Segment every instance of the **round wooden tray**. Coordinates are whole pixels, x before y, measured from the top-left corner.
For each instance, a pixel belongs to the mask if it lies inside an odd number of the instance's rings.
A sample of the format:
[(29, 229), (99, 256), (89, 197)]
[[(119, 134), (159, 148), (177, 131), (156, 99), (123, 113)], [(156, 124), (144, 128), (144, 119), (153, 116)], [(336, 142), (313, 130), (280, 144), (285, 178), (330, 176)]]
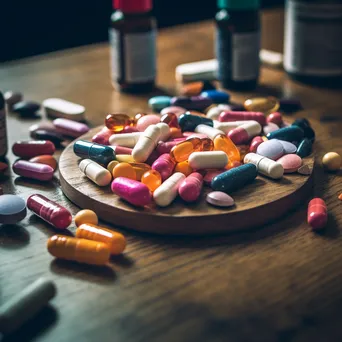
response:
[[(235, 201), (235, 206), (230, 208), (217, 208), (210, 205), (205, 201), (206, 194), (212, 190), (206, 185), (198, 202), (190, 205), (177, 198), (170, 207), (163, 208), (157, 207), (154, 203), (144, 208), (137, 208), (122, 200), (111, 192), (110, 186), (104, 187), (99, 187), (82, 174), (78, 167), (79, 158), (73, 152), (73, 142), (62, 153), (59, 163), (60, 181), (63, 192), (69, 199), (81, 208), (94, 210), (101, 219), (110, 223), (140, 231), (164, 234), (199, 235), (236, 231), (261, 226), (284, 215), (293, 209), (310, 195), (313, 183), (313, 176), (306, 176), (298, 174), (288, 174), (278, 181), (271, 180), (265, 177), (258, 176), (254, 182), (231, 194)], [(79, 138), (91, 141), (92, 136), (102, 128), (98, 127)], [(304, 163), (313, 168), (314, 158), (312, 155), (304, 159)]]

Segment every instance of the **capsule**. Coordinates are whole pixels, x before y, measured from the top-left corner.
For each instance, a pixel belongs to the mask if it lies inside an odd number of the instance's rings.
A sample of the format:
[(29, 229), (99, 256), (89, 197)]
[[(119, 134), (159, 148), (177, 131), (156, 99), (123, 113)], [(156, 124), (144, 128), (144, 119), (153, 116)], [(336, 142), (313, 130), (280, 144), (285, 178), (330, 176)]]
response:
[(262, 130), (262, 129), (261, 125), (256, 121), (249, 121), (249, 122), (242, 125), (232, 130), (228, 133), (228, 137), (236, 144), (240, 145), (248, 142), (254, 137), (260, 134)]
[(96, 184), (100, 186), (105, 186), (109, 184), (111, 182), (112, 178), (112, 174), (106, 169), (100, 165), (93, 161), (89, 159), (84, 159), (80, 162), (79, 167), (80, 171), (91, 180)]
[(281, 179), (284, 173), (284, 169), (283, 166), (279, 163), (268, 158), (254, 153), (248, 153), (244, 158), (244, 162), (245, 164), (250, 163), (255, 165), (256, 166), (259, 173), (273, 179)]
[(162, 178), (159, 172), (155, 170), (149, 170), (142, 175), (141, 179), (141, 183), (145, 184), (149, 189), (152, 193), (162, 184)]
[(231, 111), (232, 109), (230, 105), (224, 104), (219, 104), (216, 106), (214, 105), (210, 107), (206, 114), (207, 117), (213, 120), (217, 120), (219, 116), (222, 111)]
[(136, 173), (136, 180), (140, 181), (143, 174), (148, 171), (151, 170), (151, 166), (145, 163), (128, 163), (132, 166)]
[(101, 242), (107, 245), (112, 255), (119, 255), (125, 250), (126, 246), (126, 239), (121, 233), (111, 230), (92, 224), (84, 223), (79, 226), (76, 231), (76, 236), (77, 238)]
[(183, 180), (186, 178), (184, 174), (180, 173), (174, 173), (174, 174), (161, 184), (161, 186), (159, 187), (154, 191), (153, 196), (154, 200), (158, 206), (165, 207), (171, 204), (176, 197), (178, 193), (178, 189)]
[(193, 170), (190, 166), (188, 161), (182, 161), (184, 162), (177, 163), (175, 167), (174, 172), (179, 172), (183, 173), (186, 177), (190, 175), (193, 171)]
[(228, 157), (229, 163), (231, 163), (235, 161), (240, 161), (240, 152), (238, 148), (236, 146), (231, 140), (231, 139), (223, 134), (215, 137), (214, 142), (214, 150), (217, 151), (222, 151), (226, 153)]
[(296, 119), (292, 124), (292, 126), (297, 126), (301, 128), (304, 132), (304, 137), (308, 139), (313, 143), (315, 140), (315, 133), (313, 129), (311, 128), (310, 123), (307, 119), (303, 118), (299, 119)]
[(105, 119), (105, 124), (108, 129), (114, 133), (119, 133), (123, 131), (123, 130), (126, 126), (130, 126), (134, 124), (134, 122), (128, 115), (124, 114), (108, 114)]
[(49, 253), (53, 256), (60, 259), (64, 259), (84, 263), (96, 265), (104, 265), (109, 262), (110, 254), (110, 249), (105, 243), (101, 242), (82, 239), (66, 236), (59, 235), (55, 235), (48, 239), (47, 248)]
[[(172, 141), (162, 142), (160, 141), (157, 146), (156, 151), (161, 155), (165, 153), (170, 153), (171, 149), (178, 144), (179, 144), (179, 142), (178, 140), (174, 140)], [(184, 137), (183, 142), (185, 139)]]
[(261, 112), (245, 112), (227, 111), (223, 111), (219, 116), (219, 121), (223, 122), (242, 121), (246, 121), (250, 120), (257, 121), (260, 125), (264, 126), (266, 123), (266, 116)]
[(309, 139), (305, 138), (300, 142), (300, 143), (297, 149), (297, 150), (296, 154), (300, 157), (302, 158), (306, 157), (310, 155), (312, 151), (312, 143)]
[(213, 103), (212, 99), (208, 98), (209, 97), (198, 96), (186, 97), (182, 96), (180, 97), (173, 97), (171, 100), (171, 106), (179, 106), (187, 109), (188, 110), (203, 110), (208, 107)]
[(226, 153), (222, 151), (208, 151), (204, 152), (196, 152), (192, 153), (189, 157), (189, 164), (191, 168), (196, 170), (203, 169), (217, 169), (224, 168), (228, 163), (228, 157)]
[(255, 120), (241, 121), (222, 122), (215, 120), (214, 121), (214, 128), (215, 128), (222, 131), (223, 133), (227, 134), (232, 130), (242, 125)]
[(180, 138), (183, 137), (183, 134), (180, 128), (172, 127), (170, 129), (170, 138), (172, 139), (176, 138)]
[(92, 137), (92, 142), (97, 143), (103, 145), (109, 145), (109, 139), (113, 132), (106, 127), (103, 127), (100, 132), (99, 132)]
[(59, 133), (75, 138), (77, 138), (86, 133), (89, 131), (89, 127), (85, 124), (84, 123), (76, 122), (75, 121), (62, 118), (58, 118), (58, 119), (53, 120), (53, 123)]
[(195, 128), (194, 132), (204, 134), (209, 138), (213, 140), (214, 140), (215, 137), (220, 134), (224, 134), (224, 132), (220, 130), (213, 127), (208, 126), (206, 125), (200, 124)]
[(160, 155), (157, 160), (152, 164), (152, 169), (157, 171), (159, 172), (161, 176), (163, 181), (164, 181), (171, 176), (175, 167), (176, 163), (168, 153)]
[(188, 114), (182, 114), (178, 119), (179, 125), (182, 131), (191, 131), (193, 132), (198, 125), (202, 124), (207, 125), (213, 127), (213, 120), (210, 119), (203, 116), (194, 115)]
[(215, 90), (209, 90), (203, 91), (200, 95), (200, 96), (205, 97), (211, 99), (213, 103), (219, 104), (222, 103), (228, 103), (230, 98), (230, 96), (228, 93), (214, 89)]
[(152, 199), (150, 191), (148, 187), (144, 184), (138, 181), (133, 180), (123, 177), (119, 177), (114, 179), (111, 185), (111, 188), (114, 193), (128, 202), (136, 206), (144, 206), (150, 204)]
[[(170, 128), (166, 123), (160, 122), (156, 124), (156, 128), (157, 126), (160, 130), (160, 135), (159, 140), (162, 141), (167, 141), (170, 137)], [(157, 142), (158, 144), (158, 141)]]
[(70, 212), (65, 208), (57, 203), (49, 199), (42, 195), (36, 194), (30, 196), (27, 200), (27, 208), (31, 210), (38, 216), (53, 226), (58, 229), (65, 229), (71, 224), (72, 220), (72, 216)]
[(296, 141), (298, 142), (302, 140), (304, 136), (304, 132), (300, 127), (296, 126), (289, 126), (280, 129), (276, 131), (268, 133), (267, 136), (268, 140), (274, 139), (283, 140), (291, 142)]
[(111, 145), (117, 145), (125, 147), (133, 148), (136, 144), (140, 137), (142, 133), (143, 132), (134, 132), (136, 133), (131, 133), (113, 134), (109, 139), (110, 146)]
[(263, 138), (259, 136), (257, 136), (253, 138), (250, 144), (249, 148), (249, 152), (256, 153), (257, 149), (260, 144), (264, 142)]
[(167, 96), (156, 96), (149, 99), (148, 104), (151, 109), (156, 112), (159, 112), (165, 108), (170, 106), (171, 101), (171, 97)]
[(211, 188), (216, 191), (220, 191), (228, 193), (232, 191), (240, 189), (247, 184), (252, 182), (257, 176), (257, 169), (255, 165), (251, 164), (245, 164), (238, 167), (229, 170), (220, 174), (213, 178), (211, 184)]
[(177, 115), (171, 112), (168, 112), (162, 116), (160, 121), (163, 123), (165, 123), (170, 127), (174, 127), (179, 128), (178, 119)]
[(102, 145), (95, 143), (90, 142), (83, 140), (79, 140), (74, 143), (73, 148), (74, 153), (79, 157), (84, 158), (90, 159), (98, 163), (106, 166), (112, 161), (116, 159), (116, 155), (113, 149), (108, 146)]
[(48, 165), (54, 169), (54, 172), (57, 168), (57, 162), (55, 158), (51, 155), (39, 155), (41, 156), (37, 156), (30, 159), (29, 162), (42, 164), (47, 165)]
[(155, 148), (158, 142), (161, 135), (161, 130), (158, 126), (154, 125), (151, 125), (143, 132), (133, 149), (132, 154), (133, 157), (136, 162), (145, 162)]
[(112, 161), (108, 164), (106, 168), (107, 168), (107, 169), (112, 175), (115, 166), (119, 164), (120, 163), (116, 160), (115, 160), (113, 161)]
[(213, 140), (212, 140), (209, 138), (202, 138), (201, 141), (202, 145), (201, 147), (201, 151), (213, 151), (214, 149), (214, 145)]
[(323, 199), (319, 198), (313, 198), (309, 203), (308, 207), (307, 220), (308, 224), (312, 227), (313, 230), (318, 230), (323, 228), (326, 226), (328, 218), (328, 214), (326, 205)]
[(191, 153), (201, 151), (202, 145), (202, 141), (198, 138), (191, 138), (187, 140), (180, 143), (173, 147), (170, 153), (171, 158), (176, 162), (180, 162), (188, 160), (189, 157)]
[(116, 160), (120, 163), (134, 163), (135, 161), (132, 155), (128, 154), (117, 154), (116, 156)]
[(267, 97), (257, 97), (249, 99), (244, 102), (244, 106), (247, 111), (258, 111), (267, 114), (274, 112), (275, 112), (279, 109), (280, 105), (279, 100), (274, 97), (271, 96)]
[(131, 155), (132, 151), (132, 149), (131, 148), (117, 145), (113, 145), (113, 147), (111, 144), (110, 149), (111, 147), (114, 151), (116, 155), (120, 155), (124, 154), (127, 155)]
[(131, 179), (136, 180), (136, 173), (133, 167), (129, 164), (125, 162), (122, 162), (117, 165), (114, 168), (112, 172), (113, 178), (124, 177)]
[(121, 133), (129, 133), (140, 132), (137, 128), (136, 126), (125, 126)]
[(186, 112), (186, 109), (182, 107), (176, 106), (170, 106), (162, 109), (160, 113), (162, 116), (168, 113), (173, 113), (178, 117), (182, 114)]
[(282, 127), (283, 121), (281, 113), (277, 112), (273, 112), (275, 113), (271, 113), (267, 118), (267, 123), (273, 123), (280, 127), (281, 125)]
[(23, 177), (34, 179), (41, 181), (48, 181), (52, 179), (53, 178), (54, 170), (51, 166), (39, 163), (35, 163), (23, 160), (19, 160), (13, 164), (12, 168), (14, 172), (15, 173)]
[(33, 132), (32, 131), (30, 135), (33, 139), (38, 140), (44, 140), (51, 141), (55, 146), (56, 147), (60, 147), (61, 144), (65, 139), (66, 138), (57, 132), (54, 132), (47, 130), (40, 129), (42, 130), (37, 130)]
[(203, 185), (203, 177), (200, 173), (196, 172), (190, 174), (187, 178), (183, 180), (178, 189), (178, 192), (181, 198), (186, 202), (192, 202), (196, 201), (199, 197), (200, 196)]
[(24, 158), (30, 158), (41, 155), (52, 155), (55, 151), (55, 146), (51, 141), (45, 140), (38, 140), (34, 141), (18, 141), (13, 144), (12, 149), (13, 154), (19, 157)]

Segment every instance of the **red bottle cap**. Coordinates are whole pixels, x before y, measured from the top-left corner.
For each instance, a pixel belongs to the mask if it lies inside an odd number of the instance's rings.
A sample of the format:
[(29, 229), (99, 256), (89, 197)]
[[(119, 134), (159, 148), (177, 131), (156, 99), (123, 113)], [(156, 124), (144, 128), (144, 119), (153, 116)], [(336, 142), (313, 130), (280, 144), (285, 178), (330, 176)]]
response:
[(125, 13), (141, 13), (150, 11), (152, 8), (152, 0), (113, 0), (113, 7), (120, 10)]

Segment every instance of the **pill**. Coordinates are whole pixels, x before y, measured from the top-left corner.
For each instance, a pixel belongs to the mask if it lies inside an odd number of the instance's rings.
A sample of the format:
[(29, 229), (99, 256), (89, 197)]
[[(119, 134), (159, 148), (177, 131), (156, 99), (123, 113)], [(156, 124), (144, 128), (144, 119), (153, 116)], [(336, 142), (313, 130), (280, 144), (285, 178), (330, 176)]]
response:
[(113, 161), (112, 161), (108, 164), (106, 168), (107, 168), (108, 171), (112, 174), (114, 167), (119, 164), (119, 161), (115, 160)]
[(231, 139), (223, 134), (219, 135), (217, 135), (214, 140), (214, 150), (217, 151), (222, 151), (226, 153), (230, 162), (236, 161), (240, 161), (240, 153), (238, 149), (235, 144), (231, 141)]
[(166, 123), (169, 127), (174, 127), (179, 128), (178, 119), (178, 118), (175, 113), (169, 112), (163, 115), (162, 115), (160, 120), (162, 123)]
[(20, 176), (41, 181), (48, 181), (52, 179), (53, 178), (54, 170), (51, 166), (40, 163), (35, 163), (23, 160), (19, 160), (12, 165), (13, 172)]
[(58, 119), (53, 120), (53, 123), (59, 133), (68, 136), (75, 138), (77, 138), (86, 133), (89, 131), (89, 127), (85, 124), (80, 122), (76, 122), (72, 120), (62, 118), (58, 118)]
[(312, 172), (311, 168), (307, 165), (303, 165), (296, 171), (300, 174), (305, 175), (310, 175)]
[(55, 148), (54, 144), (50, 141), (42, 140), (36, 141), (18, 141), (13, 144), (12, 149), (13, 154), (19, 157), (24, 158), (31, 158), (40, 155), (52, 154), (55, 152)]
[(53, 156), (49, 155), (39, 155), (41, 156), (37, 156), (30, 159), (29, 162), (34, 163), (36, 163), (48, 165), (53, 168), (54, 172), (57, 168), (57, 162), (55, 158)]
[(228, 137), (236, 144), (242, 144), (246, 143), (252, 139), (254, 137), (260, 134), (262, 129), (261, 125), (256, 121), (248, 121), (248, 122), (232, 130), (228, 133)]
[(257, 121), (260, 125), (264, 126), (266, 123), (266, 118), (264, 114), (260, 112), (256, 112), (232, 111), (222, 111), (218, 118), (219, 122), (225, 122), (246, 121), (252, 121), (250, 120)]
[(106, 166), (112, 161), (116, 159), (116, 155), (113, 149), (108, 146), (102, 145), (84, 140), (77, 140), (73, 146), (73, 151), (78, 157), (83, 158), (90, 159)]
[(15, 195), (9, 194), (5, 194), (0, 196), (0, 223), (5, 224), (15, 224), (22, 220), (26, 217), (26, 204), (24, 200), (20, 197)]
[(230, 207), (234, 205), (235, 203), (232, 197), (225, 193), (220, 191), (214, 191), (207, 194), (206, 200), (209, 204), (220, 207)]
[(268, 124), (269, 123), (273, 123), (277, 125), (278, 127), (282, 126), (283, 122), (283, 119), (281, 113), (277, 112), (274, 112), (269, 115), (266, 120)]
[(103, 145), (109, 145), (109, 139), (113, 132), (106, 127), (103, 127), (100, 132), (99, 132), (92, 137), (92, 142), (97, 143)]
[(224, 168), (228, 163), (228, 157), (226, 153), (222, 151), (208, 151), (204, 152), (196, 152), (192, 153), (189, 157), (189, 164), (191, 168), (196, 170), (203, 169), (207, 169), (211, 168), (216, 169)]
[(161, 135), (161, 130), (158, 126), (154, 125), (151, 125), (142, 133), (133, 149), (132, 154), (133, 157), (136, 162), (145, 162), (155, 148), (158, 142)]
[(105, 186), (109, 184), (111, 182), (112, 178), (112, 174), (105, 168), (100, 165), (94, 161), (89, 159), (83, 159), (79, 164), (79, 168), (81, 172), (96, 184), (100, 186)]
[(80, 121), (84, 120), (85, 107), (80, 105), (63, 99), (57, 98), (49, 98), (44, 100), (42, 104), (45, 110), (47, 115), (54, 118), (64, 118), (76, 121)]
[(268, 97), (257, 97), (249, 99), (244, 102), (244, 106), (247, 111), (256, 112), (262, 112), (266, 114), (269, 114), (275, 112), (279, 109), (280, 105), (280, 104), (277, 98), (270, 96)]
[(12, 107), (12, 106), (19, 102), (20, 102), (23, 100), (23, 96), (22, 93), (14, 91), (6, 91), (4, 94), (4, 98), (10, 110)]
[(158, 144), (156, 148), (156, 150), (160, 155), (166, 153), (170, 153), (171, 149), (178, 144), (179, 144), (179, 141), (175, 140), (174, 141), (160, 142)]
[(203, 82), (199, 81), (195, 82), (193, 82), (183, 85), (180, 91), (181, 95), (186, 96), (194, 96), (198, 95), (202, 92), (203, 88)]
[[(243, 163), (240, 161), (234, 161), (230, 163), (228, 163), (228, 166), (226, 166), (227, 171), (228, 170), (242, 165)], [(247, 153), (243, 156), (244, 158)]]
[(123, 177), (119, 177), (114, 179), (111, 185), (112, 191), (121, 198), (132, 204), (136, 206), (143, 206), (147, 205), (151, 203), (152, 197), (149, 188), (144, 184), (138, 181), (137, 181)]
[(176, 162), (180, 162), (188, 160), (189, 157), (191, 153), (195, 152), (200, 151), (202, 147), (202, 143), (200, 139), (198, 138), (191, 138), (187, 140), (182, 142), (181, 142), (172, 148), (170, 154), (171, 158)]
[(137, 132), (133, 133), (115, 134), (113, 134), (109, 139), (110, 146), (111, 145), (117, 145), (125, 147), (133, 148), (136, 144), (140, 137), (142, 133), (143, 132)]
[(275, 124), (270, 122), (271, 123), (269, 123), (263, 127), (263, 133), (266, 135), (271, 132), (278, 130), (279, 130), (280, 127), (279, 126)]
[(226, 169), (218, 169), (220, 170), (213, 169), (209, 169), (205, 174), (203, 178), (204, 184), (210, 186), (211, 184), (212, 179), (216, 177), (218, 175), (226, 171)]
[(245, 164), (227, 171), (220, 174), (213, 178), (211, 184), (211, 188), (216, 191), (222, 191), (226, 193), (236, 190), (240, 189), (244, 186), (253, 181), (257, 176), (257, 167), (253, 164)]
[(230, 95), (227, 93), (223, 91), (215, 90), (205, 90), (207, 91), (203, 91), (200, 95), (203, 97), (206, 97), (211, 99), (213, 103), (218, 103), (216, 104), (224, 103), (228, 103), (230, 98)]
[(166, 153), (159, 156), (157, 160), (152, 164), (152, 169), (157, 171), (159, 172), (161, 176), (163, 181), (164, 181), (171, 176), (175, 167), (176, 163), (174, 159), (173, 159), (171, 155)]
[(127, 115), (125, 114), (115, 113), (113, 114), (108, 114), (105, 119), (105, 126), (113, 133), (118, 133), (122, 132), (125, 127), (128, 126), (133, 125), (133, 120)]
[(232, 130), (248, 122), (252, 121), (253, 120), (245, 121), (238, 121), (226, 122), (222, 122), (215, 120), (214, 121), (214, 128), (218, 129), (222, 131), (226, 134), (227, 134)]
[(133, 167), (129, 164), (125, 162), (122, 162), (120, 163), (114, 167), (113, 172), (112, 171), (113, 178), (121, 177), (125, 177), (131, 179), (136, 180), (136, 173)]
[(214, 149), (214, 145), (213, 140), (212, 140), (209, 138), (202, 138), (201, 141), (202, 145), (201, 147), (201, 151), (213, 151)]
[(163, 115), (167, 114), (168, 113), (174, 113), (177, 117), (182, 114), (186, 112), (186, 109), (182, 107), (178, 106), (170, 106), (161, 110), (160, 114)]
[(160, 155), (159, 154), (156, 150), (153, 150), (149, 157), (146, 161), (145, 164), (151, 165), (158, 159)]
[(282, 145), (284, 149), (284, 153), (287, 154), (292, 154), (296, 153), (297, 149), (296, 145), (292, 144), (294, 143), (287, 142), (289, 141), (278, 140)]
[(74, 219), (75, 225), (78, 227), (83, 224), (90, 224), (97, 225), (98, 223), (98, 217), (94, 211), (87, 209), (85, 209), (80, 211), (75, 215)]
[(258, 172), (263, 175), (269, 177), (273, 179), (281, 179), (284, 173), (284, 169), (283, 166), (279, 163), (266, 157), (253, 153), (248, 153), (244, 158), (244, 162), (245, 164), (249, 163), (254, 164), (257, 168)]
[(210, 126), (201, 124), (197, 126), (194, 131), (197, 133), (205, 134), (207, 136), (212, 140), (214, 140), (214, 139), (217, 135), (224, 134), (224, 132), (220, 130)]
[(277, 139), (292, 142), (298, 142), (302, 140), (304, 136), (304, 132), (303, 131), (300, 127), (291, 125), (293, 126), (291, 126), (285, 127), (273, 132), (267, 134), (267, 138), (270, 140), (273, 139)]
[(196, 201), (199, 197), (200, 196), (203, 185), (203, 177), (200, 173), (196, 172), (192, 173), (183, 180), (180, 184), (178, 190), (178, 192), (181, 198), (186, 202), (192, 202)]
[(174, 139), (175, 138), (179, 138), (183, 137), (183, 136), (182, 132), (180, 128), (172, 127), (170, 127), (170, 138)]
[(270, 140), (262, 143), (258, 146), (257, 150), (257, 154), (261, 155), (273, 160), (276, 160), (283, 156), (285, 152), (284, 149), (283, 145), (278, 141), (280, 140)]
[(97, 265), (104, 265), (109, 262), (110, 254), (110, 249), (105, 243), (101, 242), (59, 235), (54, 235), (48, 239), (47, 246), (48, 252), (53, 256), (60, 259), (75, 261), (82, 263)]
[(296, 119), (292, 124), (292, 126), (296, 126), (300, 127), (303, 131), (304, 133), (304, 137), (309, 139), (310, 141), (314, 142), (315, 140), (315, 133), (313, 129), (312, 129), (308, 120), (304, 118), (300, 118), (302, 119)]
[(184, 162), (177, 163), (174, 169), (174, 172), (178, 172), (183, 173), (186, 177), (190, 175), (193, 171), (193, 170), (189, 164), (189, 162), (187, 161), (182, 161)]
[(299, 99), (293, 98), (283, 98), (279, 100), (280, 104), (280, 107), (281, 111), (286, 112), (294, 112), (302, 109), (303, 108), (301, 103)]
[(139, 132), (139, 130), (134, 126), (125, 126), (123, 130), (122, 129), (122, 133), (130, 133)]
[(24, 117), (31, 117), (36, 115), (37, 111), (39, 111), (40, 107), (41, 107), (39, 103), (31, 101), (20, 101), (13, 105), (11, 109), (12, 111), (17, 113)]
[(117, 154), (116, 156), (116, 160), (120, 163), (124, 162), (129, 163), (131, 163), (135, 162), (135, 161), (132, 155), (130, 154)]
[(161, 119), (160, 115), (151, 114), (149, 115), (143, 116), (143, 117), (139, 119), (136, 125), (136, 127), (140, 132), (144, 132), (149, 126), (154, 125), (158, 123), (160, 123), (160, 119)]
[(258, 146), (265, 141), (259, 136), (257, 136), (253, 138), (250, 144), (249, 151), (249, 152), (256, 153), (257, 151)]
[(33, 139), (36, 131), (40, 131), (41, 130), (56, 133), (58, 133), (56, 128), (53, 124), (52, 122), (44, 121), (46, 122), (42, 122), (32, 125), (29, 127), (30, 135)]
[(155, 170), (152, 169), (144, 173), (141, 178), (141, 182), (147, 186), (152, 193), (162, 184), (162, 178), (159, 172)]
[(310, 201), (308, 205), (307, 220), (308, 224), (312, 227), (313, 230), (318, 230), (323, 228), (326, 226), (328, 218), (328, 214), (326, 205), (323, 199), (319, 198), (315, 198)]
[(179, 118), (178, 120), (180, 127), (183, 132), (186, 131), (194, 131), (197, 126), (201, 124), (207, 125), (213, 127), (213, 120), (210, 119), (205, 117), (195, 115), (187, 114), (182, 114)]
[(214, 106), (210, 108), (206, 114), (207, 117), (213, 120), (218, 120), (218, 118), (221, 112), (224, 111), (231, 111), (232, 109), (230, 105), (224, 104), (219, 104), (216, 106)]
[(169, 139), (170, 135), (170, 127), (165, 123), (160, 122), (155, 125), (160, 129), (160, 134), (159, 141), (167, 141)]
[(282, 165), (284, 169), (284, 173), (293, 173), (297, 171), (302, 165), (302, 160), (298, 155), (294, 154), (287, 154), (277, 160), (278, 163), (282, 164)]
[(197, 96), (187, 97), (182, 96), (180, 97), (173, 97), (171, 100), (171, 105), (174, 106), (178, 106), (186, 108), (188, 110), (203, 110), (211, 105), (213, 102), (210, 98), (201, 96)]
[(136, 180), (140, 181), (143, 174), (146, 172), (151, 170), (151, 166), (145, 163), (130, 163), (131, 167), (132, 166), (136, 173)]
[(8, 164), (5, 163), (0, 161), (0, 173), (1, 173), (5, 172), (8, 168)]
[(338, 197), (338, 199), (342, 201), (342, 192)]
[(153, 195), (154, 200), (158, 206), (165, 207), (171, 204), (176, 197), (178, 193), (178, 189), (183, 180), (186, 178), (184, 174), (178, 172), (176, 173), (175, 173), (165, 181), (154, 192)]
[(0, 333), (7, 335), (14, 332), (19, 328), (27, 321), (33, 317), (55, 296), (57, 292), (55, 284), (51, 280), (40, 278), (35, 281), (11, 298), (0, 307)]
[(322, 159), (322, 163), (325, 169), (329, 171), (338, 171), (341, 167), (342, 163), (342, 159), (340, 155), (338, 153), (334, 152), (329, 152), (324, 155)]
[(125, 250), (126, 246), (126, 239), (121, 233), (101, 227), (96, 224), (88, 223), (83, 223), (77, 228), (76, 233), (77, 238), (95, 241), (101, 242), (107, 245), (112, 255), (119, 255)]
[[(187, 138), (184, 140), (187, 140), (191, 138), (197, 138), (201, 139), (208, 138), (206, 134), (191, 132), (183, 132), (183, 136)], [(180, 138), (179, 141), (181, 141)]]
[(43, 130), (37, 130), (33, 132), (29, 135), (34, 139), (39, 140), (46, 140), (50, 141), (58, 148), (65, 139), (62, 135), (56, 132), (49, 131)]
[(171, 97), (167, 96), (156, 96), (149, 99), (148, 104), (151, 109), (156, 112), (159, 112), (165, 108), (170, 106), (171, 101)]
[(131, 148), (117, 145), (113, 145), (115, 146), (110, 146), (114, 151), (116, 155), (131, 155), (132, 151), (132, 149)]

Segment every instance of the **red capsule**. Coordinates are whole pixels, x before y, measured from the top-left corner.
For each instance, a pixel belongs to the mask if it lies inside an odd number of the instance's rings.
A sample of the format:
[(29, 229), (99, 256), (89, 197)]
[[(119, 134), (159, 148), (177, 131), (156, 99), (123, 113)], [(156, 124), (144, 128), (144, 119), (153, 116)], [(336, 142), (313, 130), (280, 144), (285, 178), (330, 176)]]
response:
[(253, 112), (239, 111), (241, 112), (233, 111), (223, 111), (219, 116), (219, 121), (224, 122), (243, 121), (247, 121), (252, 120), (257, 121), (260, 125), (264, 126), (266, 123), (266, 119), (265, 115), (261, 112)]
[(161, 176), (163, 181), (164, 181), (171, 176), (176, 164), (176, 162), (171, 158), (170, 154), (166, 153), (160, 156), (152, 165), (152, 169), (153, 169), (159, 172)]
[(257, 136), (253, 138), (251, 142), (249, 147), (249, 151), (253, 153), (256, 153), (257, 149), (260, 144), (264, 142), (264, 141), (261, 136)]
[(314, 230), (318, 230), (324, 228), (327, 223), (328, 216), (327, 209), (325, 202), (320, 198), (313, 198), (309, 203), (308, 208), (307, 219), (308, 223), (312, 228)]
[(13, 170), (16, 174), (27, 178), (34, 179), (42, 181), (48, 181), (52, 179), (54, 174), (54, 170), (51, 166), (39, 163), (26, 161), (24, 160), (20, 160), (16, 162), (15, 162), (12, 167)]
[(109, 140), (110, 136), (114, 133), (111, 130), (106, 127), (103, 127), (102, 130), (95, 135), (93, 136), (92, 141), (93, 142), (104, 145), (109, 145)]
[(203, 177), (200, 173), (196, 172), (190, 174), (187, 178), (183, 180), (178, 189), (179, 194), (182, 199), (187, 202), (192, 202), (196, 201), (199, 197), (200, 196), (203, 185)]
[(139, 130), (134, 126), (125, 126), (121, 133), (130, 133), (139, 132)]
[(55, 146), (51, 141), (45, 140), (38, 140), (34, 141), (18, 141), (13, 144), (12, 149), (13, 154), (19, 157), (24, 158), (30, 158), (41, 155), (52, 155), (55, 151)]
[(267, 118), (267, 123), (273, 123), (279, 126), (280, 127), (282, 126), (283, 122), (282, 116), (281, 113), (277, 112), (273, 112), (275, 113), (271, 113)]

